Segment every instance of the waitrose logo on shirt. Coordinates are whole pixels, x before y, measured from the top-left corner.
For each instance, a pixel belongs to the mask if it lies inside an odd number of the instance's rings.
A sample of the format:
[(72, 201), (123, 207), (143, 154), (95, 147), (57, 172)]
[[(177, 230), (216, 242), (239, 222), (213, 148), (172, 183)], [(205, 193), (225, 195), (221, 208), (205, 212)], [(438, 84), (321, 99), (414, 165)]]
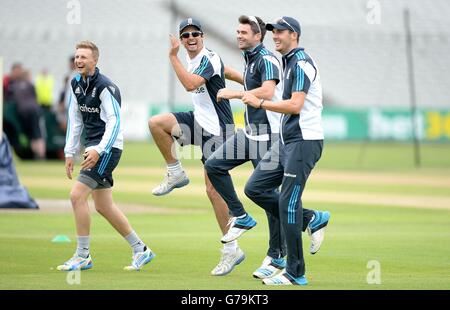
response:
[(79, 106), (79, 108), (81, 112), (94, 113), (100, 113), (100, 109), (96, 107), (89, 107), (85, 105), (81, 105), (83, 106)]

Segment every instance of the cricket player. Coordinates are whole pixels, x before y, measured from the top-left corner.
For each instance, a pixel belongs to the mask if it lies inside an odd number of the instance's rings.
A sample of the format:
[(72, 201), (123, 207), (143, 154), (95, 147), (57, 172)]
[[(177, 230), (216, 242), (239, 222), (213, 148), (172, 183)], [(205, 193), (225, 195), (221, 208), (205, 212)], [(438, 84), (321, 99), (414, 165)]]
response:
[[(273, 143), (278, 140), (281, 114), (267, 110), (246, 106), (245, 117), (245, 129), (237, 131), (235, 135), (230, 138), (206, 161), (205, 166), (212, 184), (228, 205), (233, 219), (227, 234), (222, 237), (221, 242), (226, 243), (235, 240), (256, 225), (256, 221), (252, 217), (244, 208), (235, 191), (229, 171), (230, 170), (250, 160), (255, 168)], [(241, 15), (238, 20), (237, 42), (245, 60), (245, 68), (243, 76), (244, 91), (238, 91), (225, 88), (220, 90), (218, 94), (218, 100), (224, 99), (242, 99), (243, 95), (248, 92), (265, 100), (280, 101), (282, 89), (281, 72), (281, 66), (277, 58), (262, 43), (266, 33), (265, 24), (260, 17)], [(271, 277), (285, 268), (286, 264), (284, 257), (286, 253), (285, 242), (280, 227), (279, 219), (266, 212), (269, 226), (269, 248), (261, 266), (253, 272), (254, 277), (262, 279)], [(311, 253), (315, 254), (319, 249), (323, 240), (326, 223), (322, 227), (311, 234)], [(303, 231), (307, 229), (310, 233), (312, 228), (308, 225), (313, 216), (326, 218), (329, 213), (303, 209)], [(262, 193), (267, 201), (278, 204), (279, 196), (279, 190), (272, 190)]]
[[(322, 104), (322, 89), (319, 72), (316, 64), (313, 60), (303, 49), (298, 47), (299, 39), (301, 33), (299, 21), (291, 17), (284, 16), (275, 22), (266, 25), (266, 29), (272, 32), (276, 50), (282, 54), (283, 68), (283, 92), (281, 101), (276, 102), (259, 98), (249, 92), (245, 93), (242, 99), (244, 103), (254, 108), (282, 113), (280, 132), (280, 140), (274, 144), (257, 166), (245, 187), (245, 193), (249, 198), (274, 216), (278, 216), (285, 234), (287, 246), (287, 253), (286, 270), (270, 278), (263, 279), (263, 284), (274, 285), (306, 285), (305, 268), (302, 245), (302, 230), (303, 222), (301, 197), (309, 175), (322, 153), (324, 135), (321, 122)], [(272, 203), (266, 199), (264, 195), (265, 191), (277, 188), (281, 185), (279, 203)], [(318, 214), (312, 221), (312, 225), (320, 227), (329, 219), (323, 218), (324, 214)], [(272, 161), (273, 169), (262, 169)]]
[[(201, 147), (202, 155), (202, 164), (230, 136), (234, 134), (234, 122), (229, 101), (225, 99), (218, 103), (216, 99), (219, 89), (225, 88), (225, 76), (223, 63), (218, 54), (204, 46), (204, 34), (200, 22), (192, 17), (182, 21), (179, 26), (179, 40), (172, 35), (170, 36), (171, 46), (169, 53), (169, 60), (179, 80), (185, 89), (191, 94), (194, 107), (193, 111), (185, 112), (167, 113), (151, 117), (149, 121), (149, 128), (154, 140), (165, 160), (167, 165), (167, 173), (164, 181), (153, 190), (153, 195), (166, 195), (176, 188), (180, 188), (188, 184), (189, 180), (180, 162), (177, 158), (174, 146), (174, 138), (181, 146), (190, 145), (197, 145)], [(211, 275), (220, 276), (225, 275), (231, 272), (233, 268), (244, 260), (245, 256), (243, 252), (239, 247), (237, 241), (224, 244), (221, 258), (217, 266), (211, 271)], [(214, 188), (205, 171), (204, 175), (207, 195), (213, 207), (218, 223), (223, 235), (228, 231), (227, 225), (230, 219), (227, 205)], [(187, 70), (183, 65), (178, 57), (179, 45), (183, 45), (187, 52)]]
[(112, 194), (113, 178), (112, 173), (118, 164), (122, 153), (123, 145), (123, 124), (121, 118), (121, 97), (119, 88), (109, 79), (101, 73), (96, 66), (99, 58), (99, 51), (96, 45), (89, 41), (83, 41), (76, 45), (75, 64), (78, 74), (72, 79), (71, 83), (65, 151), (65, 165), (67, 177), (71, 180), (74, 167), (74, 156), (80, 147), (80, 136), (84, 127), (85, 137), (85, 145), (84, 160), (81, 164), (81, 171), (71, 190), (70, 197), (75, 217), (77, 236), (77, 247), (75, 255), (56, 269), (64, 271), (92, 269), (93, 263), (90, 253), (90, 215), (87, 199), (90, 194), (93, 198), (96, 210), (121, 234), (130, 245), (133, 253), (131, 265), (125, 267), (124, 270), (139, 270), (156, 256), (137, 235), (120, 209), (114, 204)]

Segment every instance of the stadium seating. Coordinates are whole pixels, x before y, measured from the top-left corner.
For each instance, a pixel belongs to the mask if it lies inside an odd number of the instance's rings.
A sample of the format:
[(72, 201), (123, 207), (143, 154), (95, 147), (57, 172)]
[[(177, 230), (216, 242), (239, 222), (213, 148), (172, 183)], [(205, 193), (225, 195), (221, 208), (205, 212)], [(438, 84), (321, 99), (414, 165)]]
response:
[[(203, 23), (207, 37), (207, 46), (219, 52), (226, 64), (242, 70), (242, 60), (239, 51), (233, 46), (238, 15), (253, 14), (263, 17), (267, 21), (272, 21), (283, 15), (293, 15), (301, 21), (303, 31), (301, 42), (316, 60), (321, 72), (327, 105), (359, 107), (403, 107), (409, 104), (409, 99), (403, 15), (404, 6), (411, 10), (411, 25), (413, 36), (418, 107), (447, 107), (450, 94), (450, 77), (443, 68), (450, 68), (450, 19), (450, 7), (446, 0), (424, 1), (419, 0), (403, 1), (380, 1), (380, 24), (369, 24), (366, 19), (369, 12), (368, 3), (374, 1), (358, 0), (336, 1), (331, 0), (307, 1), (303, 0), (265, 1), (241, 1), (237, 0), (217, 1), (212, 5), (208, 0), (186, 1), (174, 1), (178, 12), (199, 18)], [(166, 104), (171, 97), (175, 105), (190, 103), (190, 98), (178, 82), (174, 81), (174, 95), (170, 95), (169, 81), (174, 78), (167, 57), (169, 43), (168, 34), (177, 32), (178, 23), (184, 16), (173, 17), (168, 1), (161, 0), (128, 2), (103, 0), (86, 2), (81, 1), (81, 22), (78, 26), (67, 23), (68, 10), (66, 1), (56, 3), (50, 0), (35, 2), (20, 0), (4, 0), (0, 12), (0, 53), (5, 59), (6, 73), (13, 61), (21, 61), (35, 73), (47, 66), (59, 82), (67, 70), (67, 59), (73, 51), (75, 42), (84, 39), (90, 39), (99, 45), (101, 54), (99, 65), (102, 71), (111, 77), (121, 87), (124, 102), (131, 102), (136, 105)], [(274, 48), (269, 33), (265, 41), (267, 46)]]

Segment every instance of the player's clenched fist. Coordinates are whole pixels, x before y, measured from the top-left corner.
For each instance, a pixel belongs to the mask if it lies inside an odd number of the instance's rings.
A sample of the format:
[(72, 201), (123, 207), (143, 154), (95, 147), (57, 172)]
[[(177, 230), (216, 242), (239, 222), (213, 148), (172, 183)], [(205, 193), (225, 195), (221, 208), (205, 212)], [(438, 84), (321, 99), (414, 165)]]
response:
[(171, 50), (170, 48), (169, 55), (172, 56), (176, 56), (178, 53), (180, 45), (180, 41), (172, 34), (168, 35), (170, 36)]
[(69, 179), (72, 179), (72, 175), (74, 167), (74, 164), (73, 157), (66, 157), (65, 162), (66, 174)]
[(242, 97), (242, 101), (246, 104), (251, 106), (255, 108), (258, 108), (259, 106), (259, 100), (257, 97), (252, 94), (248, 92), (245, 92), (244, 96)]

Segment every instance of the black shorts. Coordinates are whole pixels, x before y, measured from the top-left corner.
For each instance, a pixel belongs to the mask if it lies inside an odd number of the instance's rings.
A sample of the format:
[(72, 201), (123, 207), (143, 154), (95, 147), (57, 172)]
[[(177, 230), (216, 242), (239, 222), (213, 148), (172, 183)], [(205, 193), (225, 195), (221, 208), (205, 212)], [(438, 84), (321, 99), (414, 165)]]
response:
[(181, 129), (181, 136), (173, 136), (181, 146), (192, 145), (196, 145), (201, 147), (202, 155), (201, 160), (203, 164), (214, 152), (217, 149), (226, 141), (228, 137), (232, 136), (235, 132), (222, 132), (220, 136), (213, 135), (206, 130), (201, 127), (202, 126), (196, 122), (193, 111), (187, 112), (176, 112), (172, 113), (175, 117)]
[(77, 180), (86, 185), (92, 189), (98, 189), (111, 188), (113, 185), (113, 178), (112, 173), (118, 164), (123, 150), (116, 148), (112, 148), (110, 152), (107, 155), (106, 153), (102, 154), (94, 167), (90, 169), (86, 170), (81, 170)]

